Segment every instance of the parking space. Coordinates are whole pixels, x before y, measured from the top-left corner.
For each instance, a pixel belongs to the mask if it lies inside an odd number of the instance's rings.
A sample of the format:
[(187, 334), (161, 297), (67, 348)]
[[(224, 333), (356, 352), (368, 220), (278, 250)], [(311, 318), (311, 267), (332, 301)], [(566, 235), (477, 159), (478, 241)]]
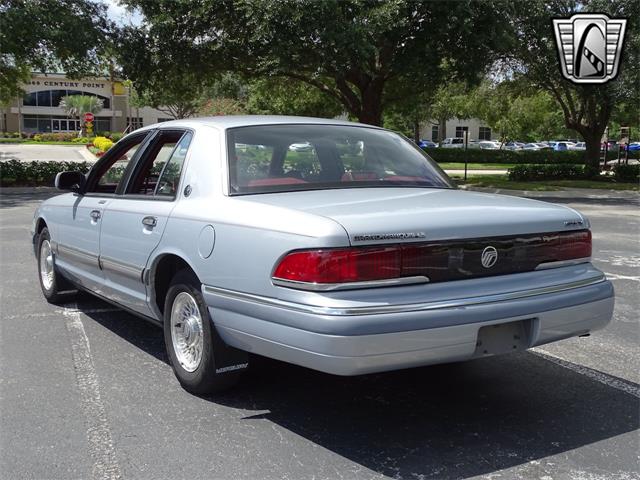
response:
[(572, 339), (528, 352), (461, 363), (350, 378), (332, 376), (258, 357), (238, 389), (213, 397), (196, 397), (181, 390), (166, 360), (161, 330), (86, 294), (62, 306), (48, 305), (41, 295), (28, 231), (34, 208), (46, 195), (22, 193), (0, 196), (0, 270), (1, 274), (0, 373), (0, 470), (2, 478), (192, 478), (347, 479), (382, 478), (431, 479), (452, 478), (637, 479), (640, 393), (640, 320), (638, 315), (640, 206), (637, 198), (581, 198), (556, 196), (548, 200), (578, 208), (591, 218), (594, 237), (594, 263), (608, 274), (616, 289), (615, 318), (608, 328), (589, 337)]

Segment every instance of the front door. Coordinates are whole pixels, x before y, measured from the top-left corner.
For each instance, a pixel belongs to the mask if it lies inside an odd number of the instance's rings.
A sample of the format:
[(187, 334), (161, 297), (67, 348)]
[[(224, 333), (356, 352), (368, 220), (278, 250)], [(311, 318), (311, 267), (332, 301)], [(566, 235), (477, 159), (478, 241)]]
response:
[(125, 172), (148, 134), (144, 133), (127, 139), (108, 152), (94, 167), (89, 174), (84, 194), (75, 194), (71, 208), (56, 209), (56, 223), (60, 225), (57, 237), (57, 249), (56, 262), (77, 282), (100, 295), (104, 295), (104, 275), (99, 261), (100, 249), (100, 234), (106, 206), (116, 198), (116, 192), (124, 177)]
[(99, 294), (102, 283), (102, 273), (98, 264), (101, 218), (105, 207), (111, 199), (79, 195), (75, 195), (71, 208), (56, 209), (56, 224), (60, 226), (58, 230), (56, 264), (64, 270), (77, 282), (89, 289), (96, 290)]
[(144, 280), (144, 272), (151, 254), (158, 245), (170, 214), (174, 208), (183, 164), (185, 160), (192, 134), (181, 130), (161, 130), (138, 161), (123, 194), (112, 200), (104, 213), (100, 244), (100, 260), (105, 276), (105, 295), (110, 299), (130, 309), (149, 316), (153, 315), (148, 302), (148, 294)]

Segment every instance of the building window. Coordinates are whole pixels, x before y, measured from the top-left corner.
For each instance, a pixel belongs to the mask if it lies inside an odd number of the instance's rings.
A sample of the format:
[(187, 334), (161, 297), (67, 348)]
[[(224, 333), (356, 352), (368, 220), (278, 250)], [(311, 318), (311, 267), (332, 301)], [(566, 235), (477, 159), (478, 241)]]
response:
[(94, 121), (94, 128), (93, 128), (96, 133), (100, 133), (109, 132), (111, 131), (111, 118), (109, 117), (96, 117)]
[(479, 127), (479, 132), (478, 139), (481, 140), (491, 140), (491, 128), (487, 127), (481, 127), (483, 126)]
[(464, 137), (464, 132), (468, 132), (468, 126), (457, 126), (456, 129), (456, 133), (455, 137), (457, 138), (461, 138)]
[(106, 97), (91, 93), (74, 90), (44, 90), (42, 91), (35, 92), (25, 95), (23, 98), (23, 105), (26, 106), (53, 107), (58, 107), (62, 98), (63, 97), (69, 95), (85, 95), (97, 97), (102, 101), (102, 107), (106, 109), (110, 109), (110, 99)]
[(431, 140), (434, 142), (438, 142), (439, 138), (439, 126), (437, 125), (433, 125), (431, 131)]
[(138, 129), (143, 127), (143, 121), (142, 117), (127, 117), (127, 125), (130, 126), (130, 131)]

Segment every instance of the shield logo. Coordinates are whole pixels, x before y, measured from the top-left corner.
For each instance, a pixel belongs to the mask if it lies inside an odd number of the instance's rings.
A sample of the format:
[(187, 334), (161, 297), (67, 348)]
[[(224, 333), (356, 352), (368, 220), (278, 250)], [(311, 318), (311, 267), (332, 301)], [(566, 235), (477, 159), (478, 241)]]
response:
[(577, 14), (568, 19), (552, 19), (562, 74), (566, 78), (574, 83), (585, 84), (600, 84), (608, 82), (617, 76), (627, 19), (612, 19), (603, 14)]

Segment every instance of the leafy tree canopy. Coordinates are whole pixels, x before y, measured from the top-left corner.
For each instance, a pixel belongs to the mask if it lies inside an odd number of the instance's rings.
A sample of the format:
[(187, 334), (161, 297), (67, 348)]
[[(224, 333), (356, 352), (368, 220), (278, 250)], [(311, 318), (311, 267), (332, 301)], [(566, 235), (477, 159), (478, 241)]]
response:
[[(549, 93), (562, 110), (565, 126), (579, 133), (585, 141), (587, 147), (586, 156), (588, 165), (593, 173), (599, 170), (600, 140), (612, 115), (621, 106), (635, 105), (636, 118), (640, 99), (640, 35), (639, 31), (640, 3), (636, 0), (555, 0), (551, 1), (533, 0), (516, 0), (509, 3), (510, 10), (507, 17), (512, 28), (513, 41), (507, 44), (505, 50), (510, 59), (509, 67), (515, 72), (515, 77), (535, 88), (542, 89)], [(563, 78), (559, 66), (551, 21), (552, 17), (568, 17), (579, 12), (602, 12), (617, 18), (628, 17), (626, 42), (617, 79), (601, 85), (577, 85)]]
[(77, 78), (95, 72), (101, 50), (106, 45), (110, 25), (106, 17), (106, 7), (100, 3), (84, 0), (0, 0), (0, 100), (5, 101), (21, 93), (20, 84), (29, 80), (32, 68), (43, 72), (52, 71), (62, 71), (71, 77)]
[(127, 5), (139, 8), (147, 21), (141, 28), (125, 28), (121, 37), (123, 56), (121, 60), (126, 75), (144, 84), (152, 81), (155, 72), (172, 64), (203, 77), (221, 70), (235, 71), (252, 76), (282, 77), (297, 80), (315, 88), (339, 102), (347, 112), (365, 123), (381, 124), (383, 109), (424, 90), (434, 89), (444, 78), (477, 78), (491, 62), (493, 47), (504, 39), (505, 23), (501, 17), (502, 3), (493, 1), (421, 2), (402, 0), (375, 2), (356, 0), (284, 0), (276, 2), (265, 0), (231, 0), (220, 2), (208, 2), (161, 0), (124, 0)]

